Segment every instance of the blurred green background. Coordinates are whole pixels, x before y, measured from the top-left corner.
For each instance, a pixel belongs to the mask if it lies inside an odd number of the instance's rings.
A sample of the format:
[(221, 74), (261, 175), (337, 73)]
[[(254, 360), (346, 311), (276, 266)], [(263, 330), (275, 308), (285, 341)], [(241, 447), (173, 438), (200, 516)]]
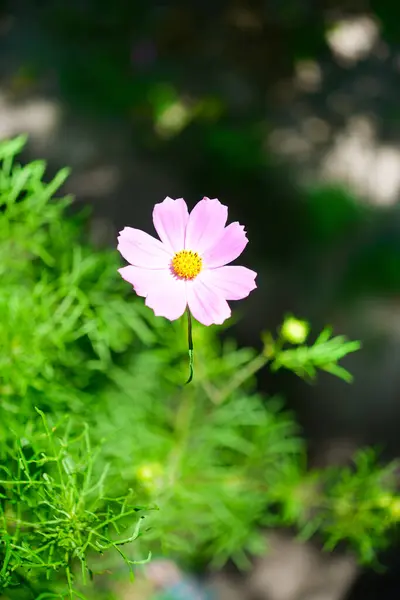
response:
[(345, 461), (358, 446), (377, 443), (388, 460), (399, 455), (400, 391), (400, 215), (398, 203), (400, 188), (400, 7), (395, 0), (342, 0), (236, 0), (136, 1), (72, 0), (14, 0), (0, 4), (0, 138), (7, 138), (22, 132), (30, 135), (23, 159), (47, 158), (50, 176), (67, 164), (73, 171), (61, 190), (76, 197), (73, 211), (90, 204), (93, 211), (86, 238), (97, 247), (115, 247), (116, 234), (125, 224), (151, 231), (151, 208), (166, 196), (185, 197), (190, 207), (203, 196), (216, 197), (229, 206), (230, 218), (246, 224), (250, 242), (244, 261), (259, 272), (259, 290), (237, 307), (237, 322), (219, 337), (235, 337), (240, 346), (260, 346), (260, 332), (275, 329), (289, 311), (311, 322), (318, 332), (328, 322), (351, 338), (363, 340), (363, 350), (346, 361), (356, 380), (350, 387), (325, 375), (311, 388), (291, 374), (260, 372), (256, 386), (270, 395), (281, 393), (298, 420), (309, 443), (310, 464), (318, 467)]

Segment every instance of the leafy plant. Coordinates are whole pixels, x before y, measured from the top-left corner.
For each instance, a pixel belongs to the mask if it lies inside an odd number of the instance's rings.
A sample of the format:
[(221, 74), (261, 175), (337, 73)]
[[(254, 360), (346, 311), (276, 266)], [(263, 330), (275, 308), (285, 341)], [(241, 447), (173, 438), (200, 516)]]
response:
[(390, 534), (400, 515), (393, 465), (381, 467), (371, 449), (356, 456), (354, 468), (308, 471), (306, 463), (306, 447), (293, 416), (284, 410), (281, 398), (266, 398), (255, 392), (255, 375), (261, 368), (288, 369), (311, 380), (320, 368), (349, 381), (349, 375), (338, 362), (360, 346), (325, 329), (313, 344), (306, 344), (311, 326), (290, 316), (275, 337), (265, 333), (262, 352), (239, 347), (232, 341), (219, 342), (216, 328), (193, 326), (196, 368), (194, 382), (184, 387), (187, 365), (185, 325), (155, 318), (118, 276), (118, 256), (114, 250), (96, 250), (84, 241), (85, 219), (69, 214), (70, 199), (52, 198), (68, 173), (63, 170), (50, 182), (44, 181), (45, 165), (41, 160), (22, 166), (15, 159), (26, 141), (23, 137), (0, 143), (0, 248), (1, 252), (0, 329), (0, 587), (9, 598), (83, 597), (85, 581), (94, 573), (117, 568), (113, 555), (130, 565), (148, 558), (150, 552), (167, 554), (192, 565), (221, 565), (230, 558), (244, 568), (252, 554), (264, 551), (262, 529), (279, 526), (297, 526), (302, 536), (321, 535), (329, 548), (342, 541), (350, 543), (363, 561), (374, 561), (374, 551), (390, 542)]
[[(80, 563), (82, 583), (86, 584), (88, 576), (93, 577), (93, 571), (89, 568), (86, 558), (89, 551), (101, 554), (114, 549), (128, 565), (136, 564), (124, 552), (122, 547), (136, 540), (140, 534), (143, 516), (142, 509), (134, 505), (131, 493), (121, 498), (108, 498), (105, 489), (108, 469), (106, 465), (99, 477), (93, 477), (94, 457), (87, 427), (79, 436), (72, 438), (67, 428), (60, 438), (57, 426), (50, 427), (43, 412), (36, 409), (43, 422), (43, 430), (27, 438), (16, 439), (5, 466), (0, 468), (3, 478), (0, 482), (2, 488), (0, 514), (0, 529), (3, 558), (0, 574), (0, 581), (3, 587), (13, 586), (26, 582), (29, 574), (30, 588), (34, 590), (37, 583), (43, 583), (62, 571), (65, 575), (70, 596), (78, 593), (74, 588), (74, 563)], [(132, 523), (136, 520), (133, 532), (121, 537), (121, 530), (132, 528)]]
[[(266, 351), (268, 358), (272, 359), (271, 369), (274, 371), (284, 368), (292, 371), (297, 375), (303, 378), (310, 379), (315, 379), (318, 369), (329, 373), (349, 383), (352, 381), (352, 376), (345, 368), (338, 364), (338, 361), (351, 353), (358, 351), (362, 345), (357, 341), (348, 341), (345, 336), (341, 336), (331, 337), (333, 332), (330, 327), (326, 327), (318, 336), (315, 342), (311, 345), (300, 344), (293, 348), (287, 349), (283, 349), (284, 338), (288, 336), (284, 322), (281, 336), (274, 345), (271, 337), (266, 339)], [(292, 330), (296, 324), (292, 323)]]

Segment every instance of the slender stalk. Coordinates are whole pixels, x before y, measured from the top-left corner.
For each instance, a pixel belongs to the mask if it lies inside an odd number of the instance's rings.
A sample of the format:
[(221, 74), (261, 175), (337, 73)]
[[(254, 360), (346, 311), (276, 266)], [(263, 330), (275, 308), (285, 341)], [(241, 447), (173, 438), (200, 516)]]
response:
[(164, 502), (173, 495), (174, 486), (180, 473), (182, 459), (186, 452), (191, 432), (193, 418), (196, 405), (193, 393), (182, 391), (179, 406), (177, 411), (174, 425), (175, 443), (167, 462), (166, 485), (162, 493)]
[(188, 306), (186, 310), (188, 321), (188, 342), (189, 364), (189, 377), (185, 384), (186, 385), (192, 381), (194, 372), (193, 364), (194, 360), (193, 340), (192, 337), (192, 320), (190, 311)]
[(223, 402), (238, 388), (248, 379), (262, 368), (269, 362), (269, 358), (265, 357), (263, 354), (259, 354), (235, 374), (225, 388), (220, 391), (215, 393), (213, 401), (217, 404), (221, 404)]

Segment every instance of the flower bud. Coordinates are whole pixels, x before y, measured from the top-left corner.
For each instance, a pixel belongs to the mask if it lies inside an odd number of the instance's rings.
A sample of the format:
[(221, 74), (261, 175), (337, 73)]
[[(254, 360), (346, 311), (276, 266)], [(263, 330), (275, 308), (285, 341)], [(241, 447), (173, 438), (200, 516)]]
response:
[(286, 317), (281, 329), (281, 334), (282, 338), (292, 344), (296, 345), (303, 344), (306, 340), (308, 336), (309, 332), (309, 324), (305, 321), (297, 319), (294, 317)]

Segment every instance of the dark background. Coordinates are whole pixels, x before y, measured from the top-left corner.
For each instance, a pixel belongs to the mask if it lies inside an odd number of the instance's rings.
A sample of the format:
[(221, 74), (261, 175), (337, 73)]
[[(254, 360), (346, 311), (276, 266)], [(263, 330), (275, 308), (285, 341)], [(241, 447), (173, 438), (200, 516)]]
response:
[[(115, 244), (116, 231), (126, 224), (151, 229), (151, 207), (166, 196), (184, 196), (190, 206), (204, 196), (217, 197), (230, 208), (230, 220), (239, 220), (247, 226), (250, 242), (244, 262), (259, 271), (259, 291), (239, 307), (242, 318), (232, 330), (242, 344), (258, 345), (262, 330), (276, 328), (288, 311), (311, 321), (315, 333), (328, 322), (338, 332), (363, 341), (363, 351), (346, 361), (356, 380), (351, 387), (326, 375), (312, 388), (290, 376), (260, 374), (259, 386), (269, 393), (284, 392), (290, 406), (294, 408), (310, 442), (311, 461), (317, 464), (345, 460), (357, 445), (379, 444), (385, 458), (399, 455), (400, 386), (400, 212), (400, 3), (396, 0), (357, 1), (309, 0), (190, 0), (178, 2), (81, 0), (21, 1), (0, 2), (0, 137), (26, 132), (30, 135), (26, 158), (47, 157), (51, 171), (68, 164), (73, 170), (65, 190), (76, 195), (76, 205), (91, 204), (94, 208), (90, 235), (96, 244)], [(383, 576), (367, 574), (367, 590), (354, 598), (375, 598), (374, 581), (392, 583), (398, 598), (397, 565)]]

